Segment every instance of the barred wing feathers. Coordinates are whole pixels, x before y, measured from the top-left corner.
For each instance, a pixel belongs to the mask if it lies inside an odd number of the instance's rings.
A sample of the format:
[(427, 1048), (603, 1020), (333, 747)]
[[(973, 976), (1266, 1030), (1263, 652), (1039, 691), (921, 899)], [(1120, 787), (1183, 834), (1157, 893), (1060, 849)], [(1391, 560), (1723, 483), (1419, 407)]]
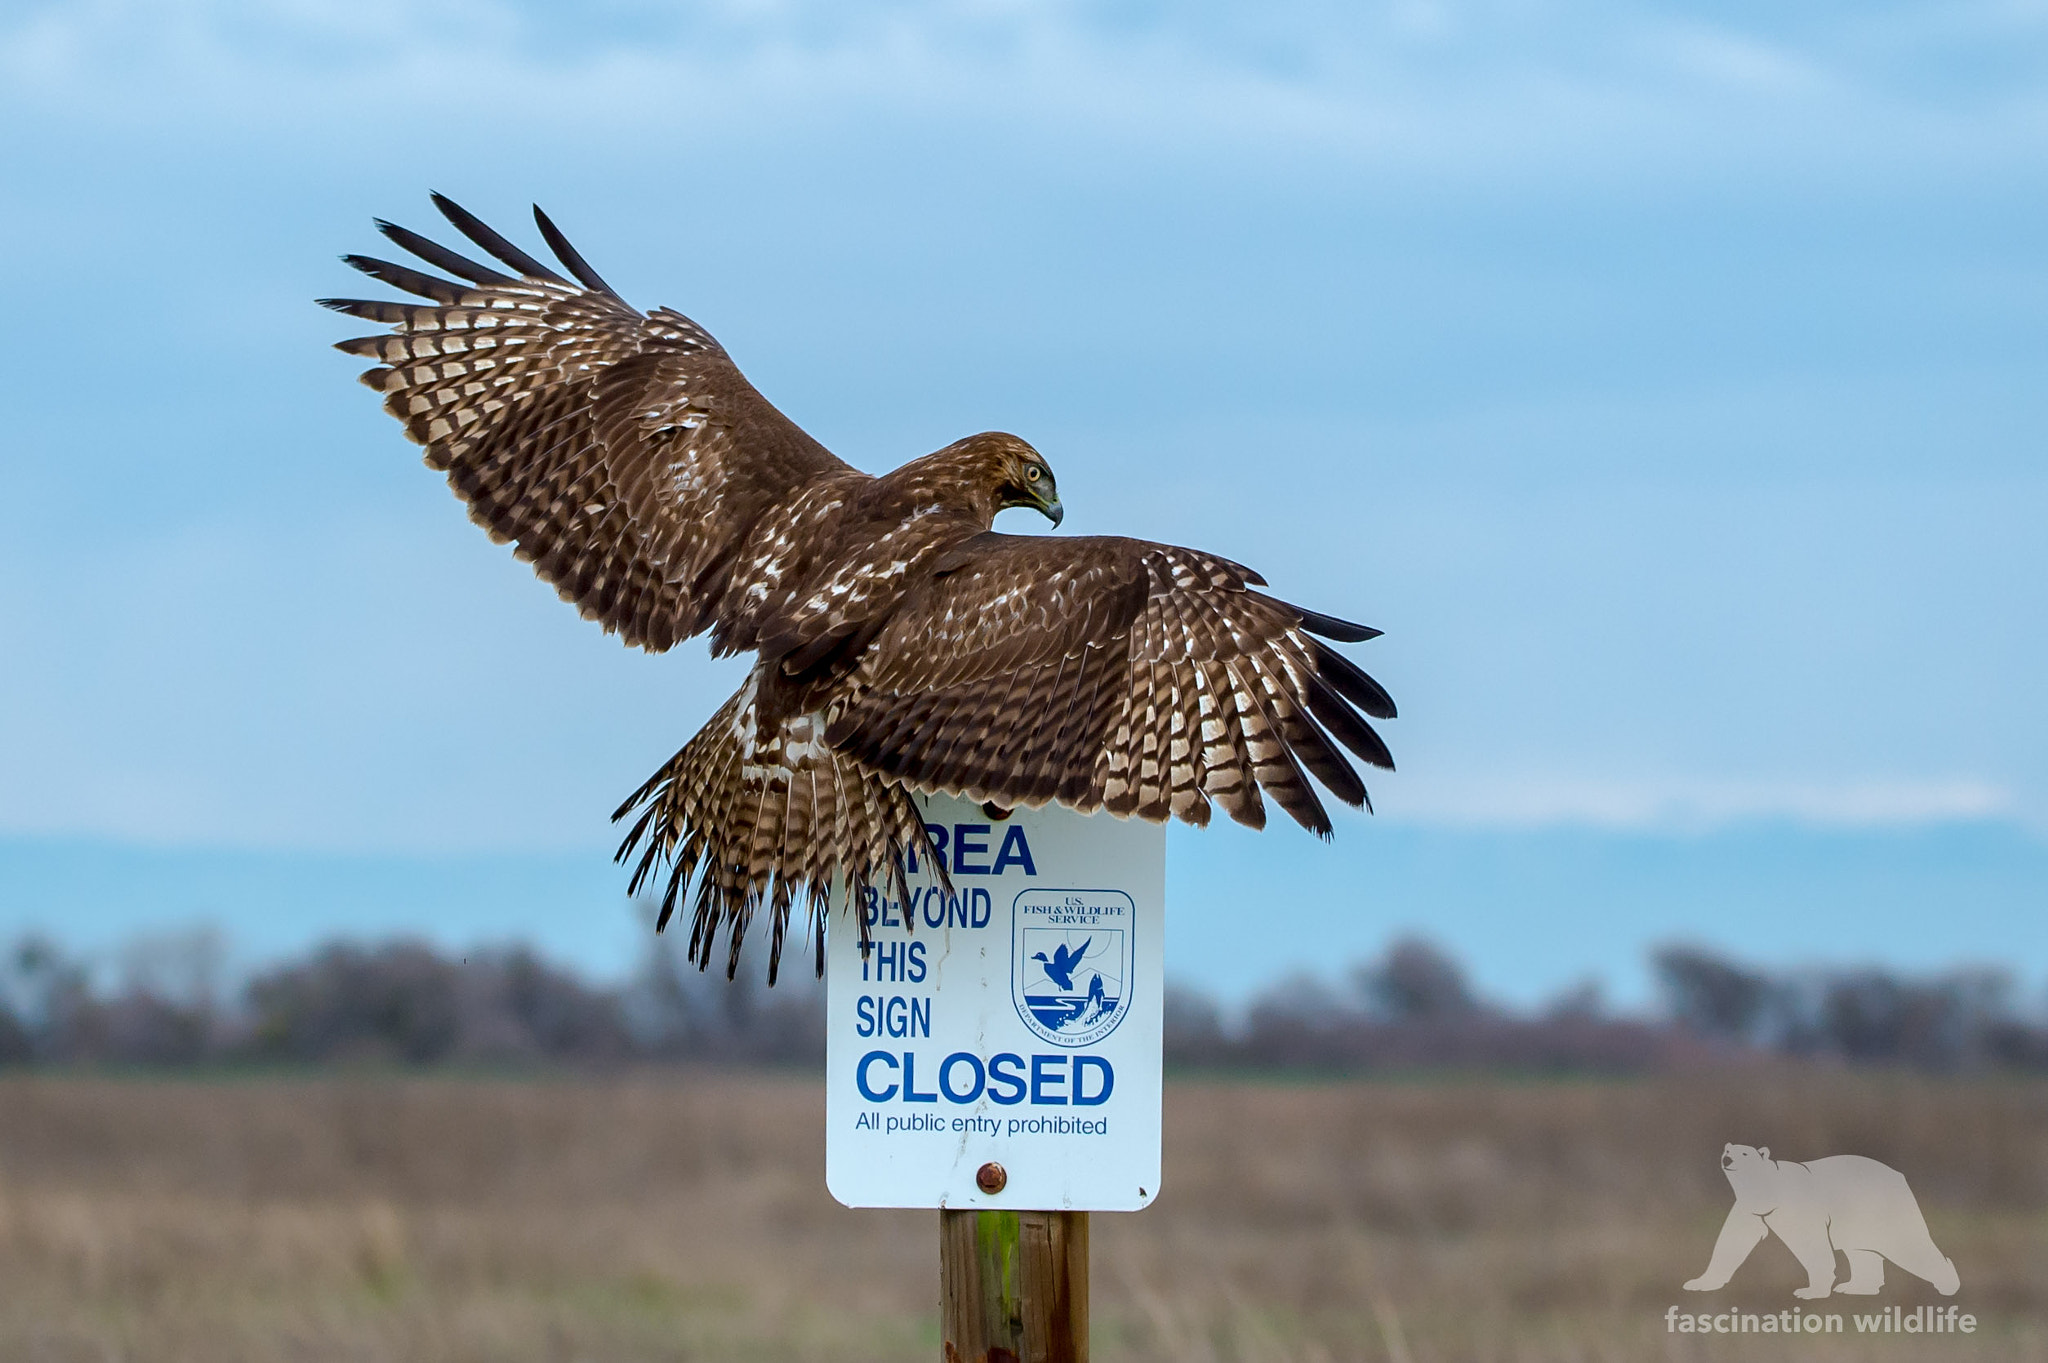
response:
[(572, 279), (540, 263), (443, 196), (434, 202), (458, 230), (514, 273), (487, 266), (391, 223), (379, 225), (390, 240), (455, 280), (370, 257), (343, 258), (367, 275), (430, 301), (321, 300), (338, 312), (390, 325), (391, 332), (342, 342), (337, 348), (380, 362), (363, 375), (492, 537), (506, 542), (567, 600), (632, 644), (657, 652), (716, 624), (752, 532), (767, 514), (823, 480), (870, 481), (811, 439), (756, 391), (712, 337), (683, 315), (663, 308), (644, 315), (622, 301), (536, 208), (536, 221)]
[(1087, 811), (1206, 824), (1214, 806), (1248, 826), (1263, 827), (1265, 794), (1305, 827), (1327, 837), (1331, 824), (1310, 777), (1348, 805), (1367, 805), (1367, 791), (1341, 747), (1372, 765), (1391, 768), (1392, 758), (1365, 716), (1393, 717), (1394, 705), (1377, 683), (1314, 634), (1356, 639), (1374, 632), (1294, 607), (1252, 589), (1263, 581), (1239, 565), (1195, 551), (1129, 539), (1012, 537), (990, 533), (972, 539), (902, 603), (866, 653), (826, 735), (828, 742), (887, 778), (1003, 804), (1039, 805), (1054, 800)]

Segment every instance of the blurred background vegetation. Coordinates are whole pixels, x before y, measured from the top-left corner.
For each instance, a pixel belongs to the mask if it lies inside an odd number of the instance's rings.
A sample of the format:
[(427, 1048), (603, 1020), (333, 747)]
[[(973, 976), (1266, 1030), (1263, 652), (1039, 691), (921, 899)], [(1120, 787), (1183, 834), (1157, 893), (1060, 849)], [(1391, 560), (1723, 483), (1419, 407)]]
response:
[[(152, 938), (92, 964), (30, 939), (6, 951), (0, 991), (0, 1360), (309, 1361), (882, 1360), (936, 1355), (937, 1235), (931, 1212), (847, 1211), (823, 1188), (823, 988), (798, 974), (773, 987), (700, 974), (662, 937), (627, 980), (597, 985), (520, 948), (449, 954), (415, 942), (337, 943), (234, 980), (216, 934)], [(1147, 1212), (1095, 1218), (1095, 1357), (1221, 1363), (1584, 1363), (1589, 1360), (2048, 1360), (2048, 1030), (1994, 969), (1916, 978), (1849, 968), (1774, 974), (1683, 946), (1656, 954), (1662, 1001), (1652, 1016), (1613, 1015), (1590, 987), (1522, 1013), (1479, 997), (1454, 959), (1427, 942), (1404, 938), (1340, 979), (1282, 981), (1236, 1010), (1184, 989), (1169, 995), (1164, 1193)], [(1981, 1329), (1967, 1337), (1832, 1337), (1669, 1336), (1666, 1308), (1780, 1312), (1805, 1274), (1775, 1239), (1760, 1245), (1728, 1289), (1700, 1296), (1678, 1286), (1702, 1271), (1732, 1197), (1717, 1161), (1728, 1141), (1769, 1146), (1780, 1159), (1863, 1153), (1905, 1171)], [(1950, 1304), (1896, 1269), (1877, 1305)]]
[[(745, 972), (732, 982), (696, 971), (669, 936), (654, 937), (638, 970), (618, 984), (593, 984), (522, 945), (452, 954), (417, 941), (337, 942), (231, 982), (225, 941), (209, 930), (140, 939), (96, 969), (39, 937), (16, 941), (0, 961), (0, 1065), (151, 1067), (243, 1065), (530, 1066), (604, 1069), (637, 1064), (707, 1063), (818, 1066), (824, 1054), (823, 986), (798, 971), (771, 990)], [(1511, 1010), (1476, 994), (1459, 962), (1429, 941), (1409, 937), (1346, 972), (1340, 985), (1305, 976), (1279, 981), (1235, 1011), (1191, 988), (1168, 988), (1166, 1058), (1176, 1068), (1365, 1074), (1440, 1069), (1553, 1073), (1643, 1074), (1770, 1056), (1854, 1065), (1903, 1066), (1934, 1073), (2048, 1072), (2048, 1018), (2019, 995), (2009, 974), (1985, 966), (1916, 977), (1869, 967), (1770, 972), (1691, 946), (1665, 946), (1653, 956), (1661, 1003), (1650, 1016), (1613, 1015), (1590, 983), (1530, 1013)]]
[[(2048, 1080), (2001, 1075), (1962, 1077), (1772, 1060), (1635, 1077), (1168, 1078), (1163, 1193), (1146, 1212), (1093, 1218), (1094, 1357), (1166, 1363), (1633, 1363), (1637, 1360), (2048, 1363)], [(682, 1066), (516, 1078), (432, 1071), (0, 1074), (0, 1359), (60, 1363), (130, 1359), (164, 1363), (553, 1363), (936, 1358), (938, 1219), (929, 1211), (848, 1211), (823, 1188), (824, 1086), (790, 1069)], [(1969, 1336), (1668, 1336), (1666, 1309), (1777, 1313), (1805, 1275), (1776, 1239), (1761, 1244), (1723, 1292), (1688, 1294), (1679, 1285), (1703, 1270), (1732, 1197), (1717, 1160), (1727, 1141), (1769, 1145), (1780, 1158), (1865, 1153), (1906, 1172), (1937, 1243), (1963, 1277), (1956, 1299), (1892, 1269), (1883, 1296), (1804, 1304), (1836, 1311), (1958, 1303), (1981, 1327)]]

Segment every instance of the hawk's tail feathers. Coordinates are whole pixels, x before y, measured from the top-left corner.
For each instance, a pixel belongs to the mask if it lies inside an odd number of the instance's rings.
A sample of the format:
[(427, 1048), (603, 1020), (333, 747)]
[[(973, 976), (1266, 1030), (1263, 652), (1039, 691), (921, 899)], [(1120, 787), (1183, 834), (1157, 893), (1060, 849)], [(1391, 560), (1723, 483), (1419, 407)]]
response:
[[(914, 854), (936, 864), (920, 814), (907, 791), (863, 770), (822, 743), (823, 716), (794, 715), (766, 736), (757, 731), (756, 680), (751, 677), (699, 732), (618, 809), (615, 821), (639, 813), (616, 854), (621, 863), (634, 858), (629, 894), (660, 883), (659, 929), (665, 928), (686, 893), (691, 901), (690, 958), (706, 969), (721, 932), (729, 937), (726, 975), (735, 975), (745, 935), (757, 911), (769, 914), (769, 982), (775, 981), (793, 912), (801, 907), (817, 943), (816, 967), (822, 975), (824, 933), (834, 885), (843, 886), (850, 903), (858, 903), (869, 889), (887, 889), (908, 900), (906, 861)], [(866, 922), (856, 917), (864, 941)]]

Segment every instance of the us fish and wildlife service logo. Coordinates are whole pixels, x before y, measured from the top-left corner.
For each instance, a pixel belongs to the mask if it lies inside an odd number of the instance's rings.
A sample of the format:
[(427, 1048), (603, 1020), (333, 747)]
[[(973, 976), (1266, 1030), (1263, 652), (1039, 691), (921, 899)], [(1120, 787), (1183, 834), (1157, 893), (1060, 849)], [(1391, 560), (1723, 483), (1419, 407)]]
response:
[(1058, 1046), (1077, 1047), (1097, 1042), (1115, 1030), (1129, 1010), (1135, 940), (1133, 899), (1122, 891), (1033, 888), (1020, 892), (1013, 904), (1012, 988), (1015, 1005), (1022, 1020), (1039, 1037)]

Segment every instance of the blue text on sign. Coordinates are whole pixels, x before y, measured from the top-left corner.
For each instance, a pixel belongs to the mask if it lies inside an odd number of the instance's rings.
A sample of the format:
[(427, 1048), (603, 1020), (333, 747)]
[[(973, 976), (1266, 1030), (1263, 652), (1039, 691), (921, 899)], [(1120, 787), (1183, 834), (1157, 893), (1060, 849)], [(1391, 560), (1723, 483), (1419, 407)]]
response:
[(945, 1056), (923, 1082), (933, 1087), (918, 1089), (917, 1052), (874, 1050), (861, 1057), (854, 1074), (858, 1091), (869, 1102), (937, 1103), (941, 1098), (956, 1104), (970, 1104), (985, 1096), (1004, 1107), (1028, 1101), (1033, 1106), (1094, 1106), (1106, 1102), (1114, 1089), (1114, 1071), (1108, 1059), (1092, 1055), (1035, 1054), (1028, 1059), (1012, 1052), (999, 1053), (985, 1061), (971, 1052), (959, 1051)]
[[(992, 824), (958, 823), (949, 826), (927, 823), (926, 828), (937, 857), (954, 875), (1000, 875), (1011, 866), (1020, 867), (1026, 875), (1037, 876), (1035, 862), (1022, 824), (1007, 826), (990, 862)], [(919, 869), (914, 852), (906, 867), (913, 874)]]
[(870, 996), (860, 995), (856, 1005), (856, 1035), (863, 1037), (886, 1036), (898, 1038), (918, 1036), (929, 1037), (931, 1033), (932, 1000), (928, 997), (902, 996)]
[(872, 979), (898, 983), (923, 983), (927, 975), (926, 944), (921, 941), (877, 941), (870, 944), (862, 960), (862, 980)]
[(915, 928), (919, 919), (928, 927), (937, 928), (955, 925), (968, 928), (988, 927), (992, 914), (992, 900), (989, 890), (975, 888), (948, 897), (934, 886), (911, 891), (908, 909), (896, 900), (882, 897), (872, 886), (865, 889), (862, 901), (863, 916), (869, 928)]

